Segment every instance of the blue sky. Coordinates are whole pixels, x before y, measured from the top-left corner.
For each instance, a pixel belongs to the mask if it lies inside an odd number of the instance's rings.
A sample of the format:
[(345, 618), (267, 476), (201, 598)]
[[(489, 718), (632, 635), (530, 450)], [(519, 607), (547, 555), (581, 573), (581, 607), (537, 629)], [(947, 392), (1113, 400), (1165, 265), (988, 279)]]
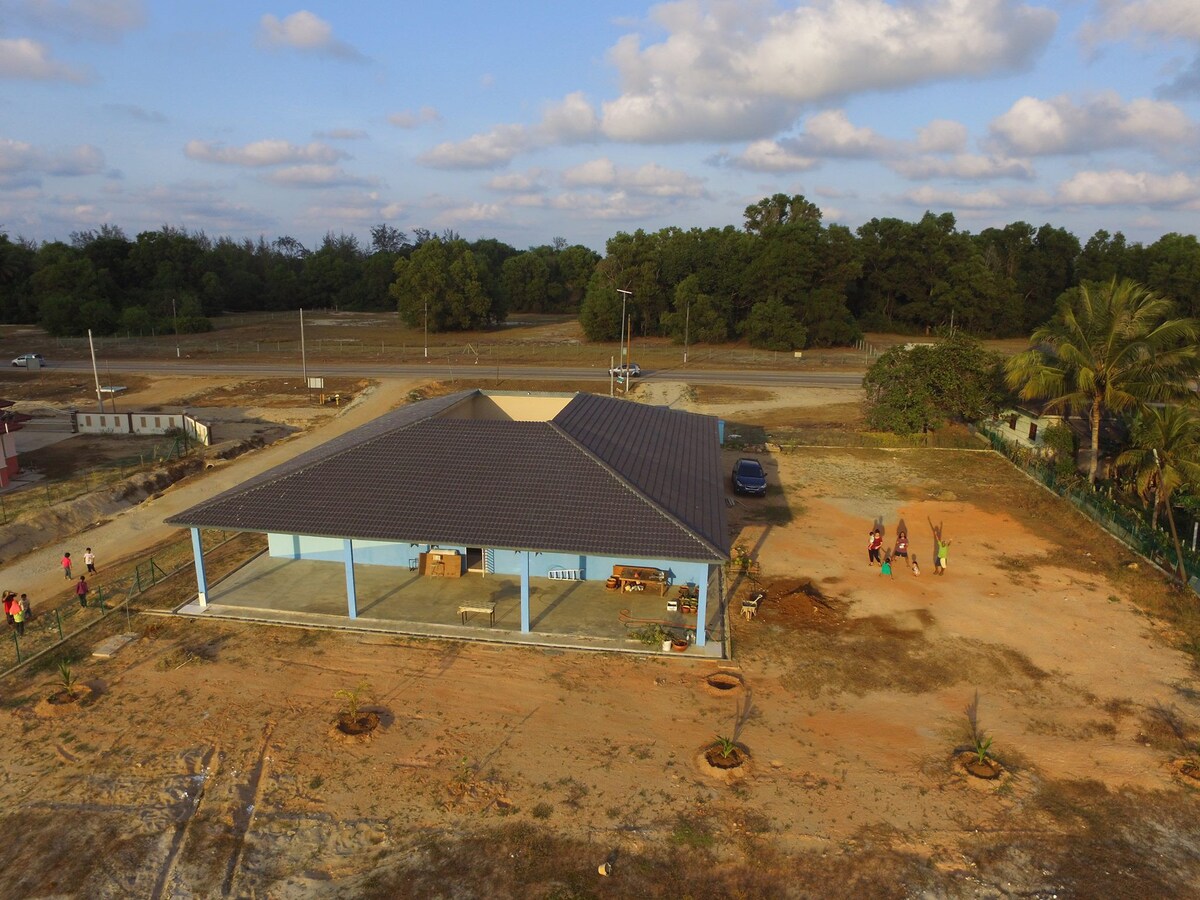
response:
[(826, 220), (856, 227), (876, 215), (917, 219), (927, 210), (953, 212), (968, 231), (1019, 220), (1065, 226), (1084, 239), (1101, 227), (1147, 243), (1172, 230), (1194, 234), (1200, 189), (1200, 0), (891, 0), (611, 2), (341, 2), (292, 6), (128, 0), (0, 0), (0, 230), (41, 241), (113, 222), (132, 235), (167, 224), (240, 237), (291, 235), (311, 247), (328, 231), (366, 235), (373, 224), (458, 230), (465, 238), (496, 237), (522, 248), (561, 237), (599, 249), (619, 229), (740, 225), (744, 207), (771, 193), (801, 193), (822, 207)]

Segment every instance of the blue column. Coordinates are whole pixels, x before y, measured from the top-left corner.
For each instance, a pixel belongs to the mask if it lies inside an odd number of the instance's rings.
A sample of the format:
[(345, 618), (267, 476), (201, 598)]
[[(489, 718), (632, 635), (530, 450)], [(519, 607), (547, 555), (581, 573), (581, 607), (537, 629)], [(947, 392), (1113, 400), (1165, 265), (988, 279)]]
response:
[(711, 577), (711, 567), (707, 567), (706, 577), (698, 585), (697, 615), (696, 646), (701, 647), (705, 646), (706, 638), (707, 598), (709, 583)]
[(343, 542), (345, 571), (346, 575), (348, 611), (348, 618), (353, 619), (357, 618), (357, 604), (352, 539), (346, 538)]
[(207, 587), (199, 528), (190, 528), (191, 533), (194, 562), (196, 572), (198, 592), (198, 602), (201, 607), (207, 607)]
[(521, 556), (521, 633), (530, 633), (530, 572), (529, 551), (523, 551)]

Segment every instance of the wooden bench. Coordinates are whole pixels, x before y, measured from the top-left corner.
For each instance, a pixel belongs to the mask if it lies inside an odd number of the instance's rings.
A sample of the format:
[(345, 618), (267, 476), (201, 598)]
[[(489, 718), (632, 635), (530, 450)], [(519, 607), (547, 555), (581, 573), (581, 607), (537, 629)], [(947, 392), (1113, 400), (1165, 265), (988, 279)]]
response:
[(469, 614), (487, 614), (489, 617), (489, 622), (492, 627), (495, 623), (495, 603), (485, 605), (463, 605), (458, 607), (458, 611), (463, 625), (467, 625), (467, 618)]

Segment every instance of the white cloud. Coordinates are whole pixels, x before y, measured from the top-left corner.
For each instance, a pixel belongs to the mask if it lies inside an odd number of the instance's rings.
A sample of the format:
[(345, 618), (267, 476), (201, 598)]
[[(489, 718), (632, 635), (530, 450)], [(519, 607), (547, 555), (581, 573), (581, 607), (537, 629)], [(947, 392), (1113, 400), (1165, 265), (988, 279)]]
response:
[(24, 79), (44, 81), (66, 81), (76, 83), (84, 83), (90, 80), (88, 73), (51, 59), (47, 47), (39, 42), (25, 38), (0, 38), (0, 78)]
[(817, 159), (794, 152), (776, 140), (760, 140), (751, 143), (740, 155), (731, 159), (730, 163), (736, 167), (759, 172), (785, 172), (806, 171), (818, 165)]
[(1200, 199), (1200, 179), (1181, 172), (1164, 175), (1115, 169), (1106, 171), (1081, 171), (1058, 187), (1058, 198), (1065, 204), (1096, 206), (1129, 205), (1166, 206), (1193, 203)]
[(1032, 165), (1025, 160), (1006, 157), (988, 156), (962, 153), (947, 157), (924, 155), (889, 163), (889, 167), (910, 180), (924, 180), (934, 178), (949, 178), (969, 180), (1004, 178), (1032, 179), (1035, 175)]
[(0, 183), (7, 187), (37, 185), (45, 175), (75, 177), (98, 174), (104, 170), (105, 160), (103, 153), (95, 147), (87, 144), (79, 145), (64, 152), (52, 152), (25, 142), (0, 138)]
[(474, 203), (469, 205), (445, 209), (434, 218), (434, 224), (443, 227), (454, 227), (464, 223), (476, 223), (483, 222), (492, 223), (500, 221), (504, 218), (504, 210), (499, 204), (492, 204)]
[(420, 163), (434, 168), (455, 169), (480, 169), (495, 168), (506, 164), (519, 154), (534, 146), (529, 130), (523, 125), (499, 125), (487, 132), (474, 135), (460, 142), (444, 142), (435, 146), (418, 157)]
[(365, 130), (348, 128), (333, 128), (314, 132), (314, 137), (336, 140), (356, 140), (368, 138), (368, 134)]
[(442, 117), (436, 108), (429, 106), (423, 106), (417, 111), (404, 111), (388, 115), (388, 121), (399, 128), (411, 129), (423, 124), (439, 121)]
[(885, 157), (897, 151), (896, 143), (880, 135), (872, 129), (853, 125), (843, 110), (829, 110), (814, 115), (806, 122), (803, 134), (788, 143), (805, 153), (827, 157), (864, 159)]
[(272, 14), (264, 14), (260, 21), (259, 39), (261, 44), (267, 47), (283, 47), (346, 59), (362, 59), (361, 54), (350, 45), (334, 37), (332, 27), (328, 22), (305, 9), (280, 19)]
[(568, 218), (580, 220), (603, 220), (608, 221), (637, 220), (651, 220), (670, 213), (673, 208), (670, 203), (659, 198), (633, 194), (623, 190), (588, 193), (566, 192), (547, 199), (545, 206), (558, 212)]
[(651, 16), (668, 34), (663, 41), (643, 47), (636, 33), (621, 38), (609, 54), (621, 76), (622, 96), (603, 105), (603, 129), (611, 139), (656, 142), (702, 139), (730, 140), (765, 137), (789, 125), (803, 105), (860, 92), (980, 76), (1023, 69), (1046, 46), (1058, 19), (1052, 11), (1023, 5), (1017, 0), (935, 0), (903, 6), (880, 0), (827, 0), (781, 11), (764, 1), (749, 6), (729, 0), (680, 0), (654, 7)]
[(1138, 146), (1161, 152), (1192, 144), (1196, 141), (1198, 129), (1182, 110), (1173, 103), (1142, 98), (1125, 103), (1114, 91), (1106, 91), (1077, 102), (1064, 94), (1047, 101), (1027, 96), (1016, 101), (1010, 109), (990, 124), (992, 143), (1007, 152), (1031, 155), (1076, 154), (1122, 146)]
[(369, 186), (375, 182), (371, 179), (354, 176), (346, 173), (340, 166), (316, 164), (304, 164), (306, 165), (287, 166), (265, 175), (264, 180), (281, 186), (311, 188), (322, 188), (352, 186)]
[(968, 137), (968, 130), (966, 126), (956, 121), (937, 119), (918, 130), (917, 147), (922, 153), (960, 153), (966, 149)]
[(445, 142), (437, 145), (419, 157), (418, 162), (435, 168), (456, 169), (479, 169), (496, 168), (506, 164), (519, 154), (554, 144), (567, 144), (583, 142), (597, 138), (598, 120), (594, 111), (581, 92), (575, 92), (546, 107), (540, 122), (536, 125), (504, 124), (457, 142)]
[(539, 191), (544, 188), (544, 171), (540, 169), (531, 169), (523, 173), (513, 173), (493, 176), (487, 183), (487, 187), (496, 191), (521, 194)]
[(561, 180), (566, 187), (573, 188), (584, 187), (614, 189), (636, 195), (665, 198), (698, 198), (705, 194), (702, 180), (686, 173), (665, 168), (655, 163), (648, 163), (636, 168), (619, 167), (606, 158), (598, 158), (568, 169), (562, 173)]
[(185, 153), (189, 158), (206, 162), (251, 167), (258, 167), (288, 164), (327, 164), (346, 157), (345, 152), (318, 142), (312, 142), (302, 147), (283, 140), (263, 140), (247, 144), (241, 147), (228, 147), (220, 143), (190, 140), (185, 147)]
[(1193, 0), (1100, 0), (1097, 21), (1083, 30), (1083, 38), (1088, 41), (1107, 39), (1126, 39), (1129, 34), (1140, 32), (1158, 37), (1200, 40), (1200, 5)]
[(141, 0), (17, 0), (0, 6), (6, 7), (16, 20), (27, 22), (37, 27), (62, 33), (76, 39), (101, 40), (114, 40), (124, 33), (142, 27), (146, 22), (145, 5)]
[(927, 186), (905, 193), (902, 199), (915, 206), (931, 209), (957, 208), (962, 209), (1002, 209), (1008, 206), (1011, 201), (1001, 193), (987, 190), (972, 192), (941, 190)]

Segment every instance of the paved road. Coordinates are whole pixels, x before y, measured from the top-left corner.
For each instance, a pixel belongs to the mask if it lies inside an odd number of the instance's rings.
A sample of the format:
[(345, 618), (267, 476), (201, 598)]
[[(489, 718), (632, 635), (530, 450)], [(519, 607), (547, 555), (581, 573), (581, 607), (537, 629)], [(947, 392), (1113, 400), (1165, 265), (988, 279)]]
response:
[[(607, 370), (600, 368), (583, 368), (424, 364), (334, 363), (315, 362), (308, 365), (309, 375), (363, 378), (386, 377), (453, 379), (496, 379), (550, 381), (604, 380), (608, 378)], [(862, 372), (841, 372), (746, 370), (722, 370), (670, 368), (643, 372), (642, 381), (686, 381), (697, 384), (737, 384), (741, 385), (846, 388), (862, 387)], [(220, 362), (160, 359), (156, 360), (106, 360), (104, 382), (108, 382), (114, 373), (215, 376), (300, 376), (301, 372), (295, 363), (248, 363), (237, 361)], [(48, 365), (47, 370), (91, 374), (91, 365), (84, 362), (64, 362)]]

